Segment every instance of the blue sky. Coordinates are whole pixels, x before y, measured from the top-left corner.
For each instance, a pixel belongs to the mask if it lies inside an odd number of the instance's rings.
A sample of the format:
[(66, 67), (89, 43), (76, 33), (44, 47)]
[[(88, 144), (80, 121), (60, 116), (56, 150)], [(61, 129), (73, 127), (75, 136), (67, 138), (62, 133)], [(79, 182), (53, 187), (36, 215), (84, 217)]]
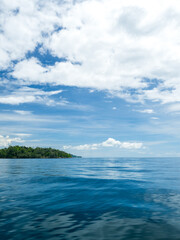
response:
[(180, 126), (179, 118), (180, 108), (180, 75), (179, 71), (180, 55), (180, 47), (179, 43), (180, 35), (180, 5), (178, 1), (148, 1), (87, 0), (77, 1), (43, 0), (13, 0), (2, 0), (0, 12), (0, 106), (0, 149), (9, 145), (20, 145), (58, 148), (77, 155), (92, 157), (108, 157), (131, 156), (135, 157), (170, 156), (180, 156), (179, 146)]

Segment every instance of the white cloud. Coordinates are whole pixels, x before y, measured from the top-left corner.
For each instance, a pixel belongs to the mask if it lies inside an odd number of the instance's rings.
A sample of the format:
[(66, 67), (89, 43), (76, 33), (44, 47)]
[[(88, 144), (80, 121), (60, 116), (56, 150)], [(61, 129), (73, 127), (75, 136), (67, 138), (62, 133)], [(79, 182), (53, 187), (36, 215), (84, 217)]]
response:
[(5, 147), (6, 147), (12, 143), (14, 142), (21, 143), (25, 141), (23, 140), (22, 139), (18, 137), (19, 138), (11, 138), (8, 136), (4, 136), (0, 135), (0, 146)]
[(29, 115), (33, 112), (29, 111), (19, 110), (14, 110), (14, 112), (19, 114), (22, 115)]
[[(138, 101), (143, 102), (144, 100), (159, 101), (163, 103), (172, 103), (180, 100), (180, 74), (179, 70), (180, 58), (180, 47), (179, 43), (180, 33), (180, 5), (178, 0), (161, 0), (157, 1), (131, 0), (101, 0), (77, 1), (74, 5), (73, 1), (61, 1), (14, 0), (13, 5), (11, 0), (3, 0), (1, 5), (2, 11), (2, 30), (0, 38), (0, 54), (1, 58), (0, 63), (2, 67), (11, 66), (13, 69), (12, 76), (27, 84), (43, 84), (47, 83), (71, 86), (86, 87), (94, 89), (105, 90), (111, 91), (112, 94), (130, 101)], [(24, 59), (25, 55), (28, 51), (33, 51), (38, 44), (42, 45), (41, 50), (48, 51), (55, 56), (66, 59), (66, 62), (58, 62), (52, 66), (45, 66), (36, 59)], [(12, 65), (12, 60), (20, 60), (16, 65)], [(26, 102), (34, 101), (32, 96), (25, 100)], [(55, 31), (59, 27), (63, 29), (60, 31)], [(17, 97), (17, 102), (23, 101)], [(157, 80), (155, 84), (153, 82), (154, 78)], [(19, 12), (13, 11), (19, 8)]]
[[(48, 105), (66, 105), (67, 103), (67, 101), (63, 99), (59, 99), (59, 101), (54, 101), (54, 100), (50, 98), (50, 96), (58, 94), (62, 92), (62, 90), (52, 91), (46, 91), (40, 90), (36, 88), (24, 87), (23, 87), (5, 95), (0, 96), (0, 103), (6, 104), (17, 105), (24, 103), (42, 103)], [(16, 111), (16, 113), (18, 113), (22, 115), (25, 114), (27, 114), (27, 111)]]
[(143, 143), (137, 142), (121, 142), (112, 138), (108, 138), (107, 140), (101, 143), (89, 144), (80, 145), (76, 146), (67, 145), (62, 147), (66, 150), (68, 149), (81, 150), (97, 150), (98, 148), (115, 147), (126, 149), (139, 149), (143, 147)]
[(94, 89), (90, 89), (89, 92), (90, 93), (94, 93), (96, 91)]
[(0, 41), (1, 45), (0, 52), (0, 67), (5, 68), (10, 65), (12, 60), (19, 60), (23, 58), (28, 51), (33, 51), (37, 45), (42, 43), (43, 39), (43, 35), (47, 35), (54, 31), (61, 22), (61, 18), (59, 16), (66, 6), (65, 1), (63, 6), (56, 1), (50, 1), (46, 0), (42, 1), (34, 0), (13, 0), (13, 2), (10, 0), (1, 0), (1, 28)]
[(28, 137), (32, 136), (32, 134), (22, 133), (17, 133), (13, 135), (15, 135), (21, 137)]
[(154, 110), (152, 109), (146, 109), (142, 110), (138, 110), (136, 111), (142, 113), (153, 114), (154, 112)]

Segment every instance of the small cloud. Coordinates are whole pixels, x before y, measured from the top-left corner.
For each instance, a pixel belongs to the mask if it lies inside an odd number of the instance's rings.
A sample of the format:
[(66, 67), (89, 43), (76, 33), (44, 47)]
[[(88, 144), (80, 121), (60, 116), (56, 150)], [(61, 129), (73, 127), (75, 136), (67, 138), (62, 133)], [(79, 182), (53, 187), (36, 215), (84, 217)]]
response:
[(155, 113), (153, 109), (145, 109), (143, 110), (136, 110), (137, 112), (144, 113), (151, 114)]
[(111, 109), (116, 110), (117, 110), (117, 107), (114, 107)]
[(116, 147), (126, 149), (139, 149), (143, 147), (143, 143), (139, 142), (121, 142), (112, 138), (108, 138), (107, 140), (101, 143), (87, 144), (75, 146), (68, 145), (63, 147), (64, 150), (70, 149), (79, 150), (97, 150), (99, 148)]
[(32, 113), (31, 111), (18, 110), (14, 110), (15, 113), (22, 115), (28, 115)]
[(151, 119), (156, 120), (160, 118), (157, 117), (151, 117)]
[(33, 135), (31, 134), (21, 133), (17, 133), (13, 135), (15, 135), (21, 137), (28, 137)]
[(89, 92), (90, 93), (92, 93), (96, 91), (94, 89), (90, 89)]

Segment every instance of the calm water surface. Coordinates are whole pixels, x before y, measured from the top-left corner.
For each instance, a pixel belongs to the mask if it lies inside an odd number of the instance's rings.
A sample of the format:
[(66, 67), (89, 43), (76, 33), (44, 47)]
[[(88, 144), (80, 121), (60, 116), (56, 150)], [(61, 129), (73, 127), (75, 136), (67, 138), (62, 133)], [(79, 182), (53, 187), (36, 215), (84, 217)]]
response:
[(115, 239), (130, 240), (157, 240), (155, 239), (169, 240), (180, 239), (180, 158), (121, 158), (93, 159), (83, 158), (81, 159), (0, 159), (0, 239), (4, 240), (9, 239), (17, 240), (44, 239), (56, 240), (59, 239), (77, 240), (81, 239), (94, 240), (117, 240)]

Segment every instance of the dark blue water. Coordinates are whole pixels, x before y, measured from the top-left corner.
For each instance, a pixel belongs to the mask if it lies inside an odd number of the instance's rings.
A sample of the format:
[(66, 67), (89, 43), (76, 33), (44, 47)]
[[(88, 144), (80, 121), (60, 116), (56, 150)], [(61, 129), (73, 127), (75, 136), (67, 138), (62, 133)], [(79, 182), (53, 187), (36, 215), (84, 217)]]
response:
[(44, 239), (58, 240), (61, 239), (77, 240), (82, 239), (92, 240), (96, 239), (117, 240), (115, 239), (132, 240), (138, 239), (147, 240), (157, 240), (155, 239), (169, 240), (180, 239), (180, 158), (165, 158), (139, 159), (135, 158), (103, 159), (81, 159), (0, 159), (0, 239), (4, 240), (9, 239), (17, 240)]

